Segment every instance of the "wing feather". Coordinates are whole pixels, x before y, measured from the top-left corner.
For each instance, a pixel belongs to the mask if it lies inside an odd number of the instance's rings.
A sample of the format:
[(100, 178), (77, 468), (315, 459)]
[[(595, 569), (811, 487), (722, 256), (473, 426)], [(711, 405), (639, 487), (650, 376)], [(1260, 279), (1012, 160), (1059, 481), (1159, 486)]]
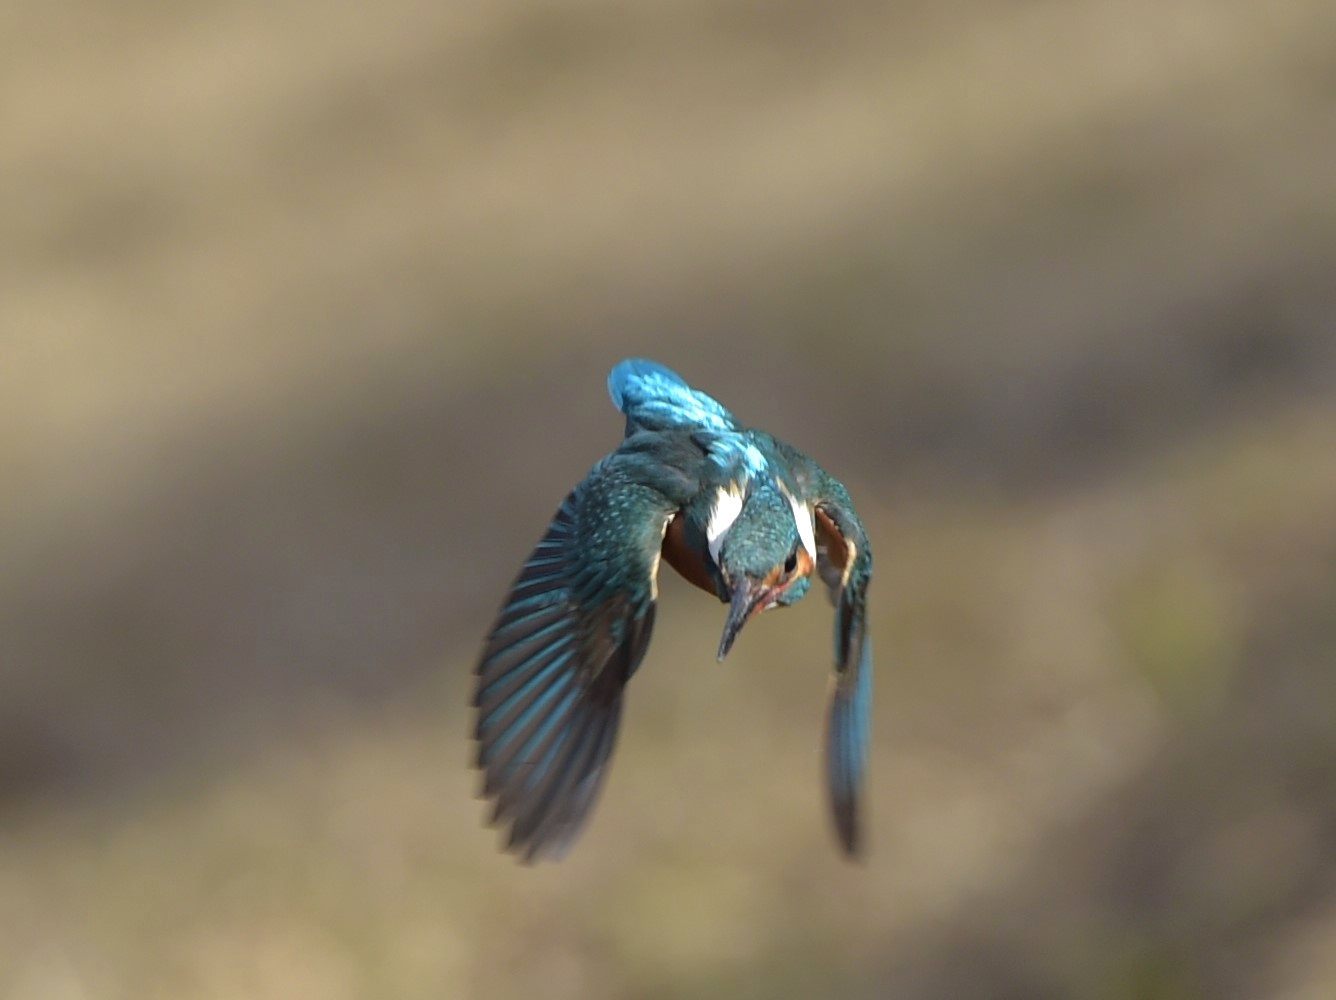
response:
[(815, 523), (818, 553), (818, 571), (828, 586), (836, 609), (834, 636), (834, 671), (826, 730), (826, 781), (831, 811), (842, 847), (853, 857), (862, 851), (862, 797), (870, 739), (873, 674), (872, 645), (867, 626), (867, 590), (872, 574), (872, 558), (867, 536), (844, 486), (824, 474), (816, 503)]
[(679, 488), (689, 478), (680, 473), (652, 475), (642, 439), (603, 460), (567, 497), (517, 577), (489, 635), (475, 672), (477, 765), (483, 772), (483, 795), (493, 800), (491, 823), (509, 825), (505, 845), (526, 861), (561, 855), (575, 839), (598, 795), (615, 742), (624, 686), (642, 660), (652, 634), (658, 553), (666, 526), (685, 498), (666, 495), (665, 488)]

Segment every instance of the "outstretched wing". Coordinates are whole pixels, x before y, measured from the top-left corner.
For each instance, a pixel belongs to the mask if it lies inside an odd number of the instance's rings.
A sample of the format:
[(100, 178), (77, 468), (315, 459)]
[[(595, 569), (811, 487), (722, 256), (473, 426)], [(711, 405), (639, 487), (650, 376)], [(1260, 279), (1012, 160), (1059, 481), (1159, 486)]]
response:
[(560, 857), (572, 843), (598, 794), (616, 738), (624, 687), (644, 656), (653, 628), (660, 547), (667, 522), (683, 501), (687, 478), (678, 471), (650, 466), (643, 452), (630, 443), (606, 458), (567, 496), (517, 579), (490, 633), (475, 674), (477, 765), (484, 773), (483, 795), (494, 800), (491, 823), (510, 824), (506, 847), (529, 861), (544, 855)]
[(872, 571), (872, 557), (867, 535), (842, 484), (822, 473), (815, 491), (815, 529), (818, 569), (836, 607), (833, 690), (827, 719), (826, 750), (827, 784), (833, 816), (842, 846), (851, 855), (859, 854), (861, 846), (860, 804), (869, 745), (872, 692), (872, 646), (866, 619), (866, 597)]

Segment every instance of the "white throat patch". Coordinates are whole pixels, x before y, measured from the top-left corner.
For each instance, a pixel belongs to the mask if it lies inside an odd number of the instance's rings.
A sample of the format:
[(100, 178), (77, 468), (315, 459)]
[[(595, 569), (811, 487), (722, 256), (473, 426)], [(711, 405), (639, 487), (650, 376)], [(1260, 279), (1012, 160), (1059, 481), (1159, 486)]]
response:
[(720, 487), (717, 492), (715, 502), (710, 514), (706, 530), (707, 543), (711, 557), (717, 565), (719, 561), (719, 552), (725, 536), (741, 512), (743, 505), (743, 496), (740, 490)]
[(784, 492), (790, 504), (801, 541), (814, 563), (817, 559), (816, 544), (814, 536), (814, 517), (812, 509), (785, 490)]

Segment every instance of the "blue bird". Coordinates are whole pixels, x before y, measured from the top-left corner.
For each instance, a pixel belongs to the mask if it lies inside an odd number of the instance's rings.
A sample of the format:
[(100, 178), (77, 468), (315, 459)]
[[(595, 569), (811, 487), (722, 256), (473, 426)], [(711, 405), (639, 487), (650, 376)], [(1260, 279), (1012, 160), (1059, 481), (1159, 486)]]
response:
[(845, 487), (807, 456), (760, 430), (744, 427), (722, 405), (656, 362), (632, 358), (616, 365), (608, 378), (609, 394), (626, 419), (624, 440), (569, 493), (517, 578), (489, 635), (475, 672), (477, 764), (483, 773), (483, 795), (494, 802), (490, 823), (508, 826), (505, 847), (527, 861), (564, 856), (587, 819), (605, 776), (618, 731), (623, 692), (646, 652), (654, 622), (660, 561), (729, 606), (717, 656), (724, 659), (745, 623), (767, 609), (793, 604), (807, 594), (814, 572), (825, 582), (836, 610), (832, 693), (826, 721), (825, 756), (826, 785), (839, 843), (851, 857), (861, 850), (860, 801), (869, 743), (873, 653), (867, 627), (866, 597), (872, 569), (871, 547)]

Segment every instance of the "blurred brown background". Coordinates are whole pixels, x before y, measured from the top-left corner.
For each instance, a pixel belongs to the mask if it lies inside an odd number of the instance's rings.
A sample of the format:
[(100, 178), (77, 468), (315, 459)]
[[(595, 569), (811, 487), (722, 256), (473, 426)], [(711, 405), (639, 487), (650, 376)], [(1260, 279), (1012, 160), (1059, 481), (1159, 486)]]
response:
[[(45, 4), (19, 0), (0, 16), (0, 996), (24, 998), (701, 997), (1336, 997), (1336, 5), (1293, 2), (601, 2)], [(876, 539), (877, 698), (870, 861), (850, 867), (836, 855), (817, 780), (831, 613), (820, 597), (751, 628), (723, 668), (712, 663), (723, 609), (665, 579), (657, 638), (633, 687), (610, 783), (587, 834), (565, 864), (525, 870), (497, 852), (467, 766), (471, 661), (504, 589), (566, 489), (618, 439), (621, 424), (602, 388), (610, 364), (633, 353), (665, 361), (749, 420), (807, 449), (848, 482)]]

